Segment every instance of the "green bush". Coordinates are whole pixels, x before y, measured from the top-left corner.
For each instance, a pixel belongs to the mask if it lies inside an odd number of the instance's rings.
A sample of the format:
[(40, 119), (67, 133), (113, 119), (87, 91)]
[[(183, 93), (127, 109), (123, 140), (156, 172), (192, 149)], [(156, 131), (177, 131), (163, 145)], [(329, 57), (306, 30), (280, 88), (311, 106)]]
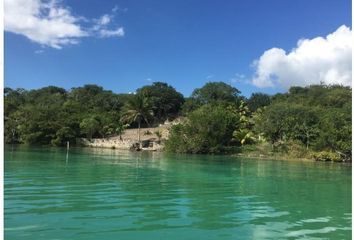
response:
[(185, 123), (176, 125), (171, 128), (169, 139), (166, 142), (166, 150), (168, 151), (180, 153), (219, 153), (224, 151), (230, 143), (233, 137), (233, 131), (237, 128), (239, 121), (239, 116), (232, 107), (221, 104), (207, 104), (189, 114)]
[(313, 152), (312, 157), (317, 161), (329, 161), (336, 162), (341, 161), (341, 159), (339, 155), (333, 152), (325, 151), (320, 151), (322, 152), (314, 153)]
[(297, 140), (289, 140), (285, 142), (280, 142), (274, 146), (274, 152), (277, 152), (288, 155), (287, 156), (287, 157), (292, 158), (305, 158), (309, 157), (309, 153), (310, 151), (303, 145), (301, 141)]

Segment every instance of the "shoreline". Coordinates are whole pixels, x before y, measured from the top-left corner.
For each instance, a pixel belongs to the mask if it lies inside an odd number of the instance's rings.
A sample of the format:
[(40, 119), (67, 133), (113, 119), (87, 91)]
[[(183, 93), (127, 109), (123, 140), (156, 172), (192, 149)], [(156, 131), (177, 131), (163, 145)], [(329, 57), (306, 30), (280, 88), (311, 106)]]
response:
[[(257, 154), (250, 152), (246, 152), (244, 153), (227, 152), (216, 154), (204, 154), (182, 153), (188, 155), (201, 155), (210, 156), (214, 155), (227, 156), (239, 158), (253, 159), (256, 160), (274, 160), (278, 161), (299, 162), (313, 162), (334, 163), (338, 163), (350, 165), (351, 167), (352, 161), (321, 161), (310, 158), (302, 157), (287, 157), (286, 154), (278, 154), (274, 155), (270, 152), (266, 154)], [(95, 146), (87, 146), (76, 144), (69, 148), (76, 149), (85, 149), (100, 150), (98, 149), (104, 150), (109, 150), (129, 152), (133, 153), (144, 152), (149, 153), (147, 152), (164, 153), (169, 153), (161, 148), (157, 150), (158, 149), (147, 148), (143, 148), (139, 150), (126, 148), (118, 148)], [(67, 149), (64, 146), (60, 147), (56, 147), (49, 145), (38, 145), (16, 144), (4, 144), (4, 147), (9, 146), (13, 147), (16, 146), (37, 147), (41, 147), (56, 148)], [(183, 154), (181, 153), (173, 153), (176, 154)]]

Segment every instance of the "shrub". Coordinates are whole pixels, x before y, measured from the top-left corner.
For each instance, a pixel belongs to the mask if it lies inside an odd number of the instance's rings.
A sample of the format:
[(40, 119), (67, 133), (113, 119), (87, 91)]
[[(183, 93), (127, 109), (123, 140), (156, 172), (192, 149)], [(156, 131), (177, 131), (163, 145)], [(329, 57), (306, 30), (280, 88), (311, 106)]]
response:
[(148, 130), (147, 130), (142, 134), (147, 135), (152, 135), (152, 132)]
[(334, 162), (341, 161), (341, 159), (339, 155), (333, 152), (325, 151), (320, 151), (322, 152), (314, 153), (313, 152), (312, 157), (317, 161), (332, 161)]
[(174, 125), (171, 129), (169, 138), (166, 142), (166, 150), (179, 153), (218, 153), (223, 152), (225, 148), (229, 145), (232, 139), (234, 130), (237, 128), (239, 121), (239, 115), (235, 112), (233, 108), (224, 106), (223, 104), (207, 104), (194, 111), (188, 115), (188, 120), (182, 124)]
[(293, 158), (304, 158), (309, 157), (309, 150), (303, 145), (301, 141), (297, 140), (289, 140), (285, 142), (281, 142), (281, 144), (276, 148), (282, 153), (286, 153), (288, 157)]

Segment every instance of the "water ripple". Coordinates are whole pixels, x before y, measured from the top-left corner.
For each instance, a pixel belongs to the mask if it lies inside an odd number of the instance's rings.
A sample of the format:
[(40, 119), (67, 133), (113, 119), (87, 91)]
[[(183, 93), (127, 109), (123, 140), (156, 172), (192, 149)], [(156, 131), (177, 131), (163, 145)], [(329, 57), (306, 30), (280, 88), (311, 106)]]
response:
[(74, 152), (70, 155), (68, 163), (65, 162), (65, 152), (34, 151), (12, 152), (11, 158), (5, 154), (4, 194), (5, 206), (5, 235), (7, 239), (119, 239), (258, 239), (350, 239), (351, 229), (351, 171), (345, 168), (299, 163), (280, 163), (276, 161), (253, 161), (241, 159), (231, 159), (226, 156), (169, 156), (153, 154), (88, 150)]

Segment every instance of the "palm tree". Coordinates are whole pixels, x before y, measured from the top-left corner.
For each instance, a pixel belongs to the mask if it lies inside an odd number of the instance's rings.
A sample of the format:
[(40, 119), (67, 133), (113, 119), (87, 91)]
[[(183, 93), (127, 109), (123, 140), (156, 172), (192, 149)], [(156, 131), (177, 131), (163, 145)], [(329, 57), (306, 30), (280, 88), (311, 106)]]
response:
[(250, 143), (255, 141), (256, 139), (254, 136), (253, 132), (247, 129), (238, 129), (240, 130), (235, 130), (233, 133), (233, 139), (240, 143), (241, 143), (242, 146), (247, 143)]
[(160, 143), (162, 138), (162, 131), (161, 130), (157, 130), (154, 132), (158, 139), (158, 143)]
[(122, 140), (123, 140), (122, 137), (123, 132), (124, 134), (125, 129), (129, 127), (129, 124), (124, 124), (121, 122), (120, 121), (116, 129), (115, 130), (116, 134), (120, 135), (119, 136), (119, 139)]
[(149, 125), (149, 123), (148, 119), (152, 117), (153, 116), (153, 112), (147, 98), (143, 96), (139, 95), (136, 95), (133, 97), (126, 103), (125, 110), (122, 117), (122, 122), (125, 122), (130, 124), (134, 122), (138, 122), (138, 138), (139, 144), (141, 147), (140, 134), (140, 130), (141, 122), (144, 121)]

